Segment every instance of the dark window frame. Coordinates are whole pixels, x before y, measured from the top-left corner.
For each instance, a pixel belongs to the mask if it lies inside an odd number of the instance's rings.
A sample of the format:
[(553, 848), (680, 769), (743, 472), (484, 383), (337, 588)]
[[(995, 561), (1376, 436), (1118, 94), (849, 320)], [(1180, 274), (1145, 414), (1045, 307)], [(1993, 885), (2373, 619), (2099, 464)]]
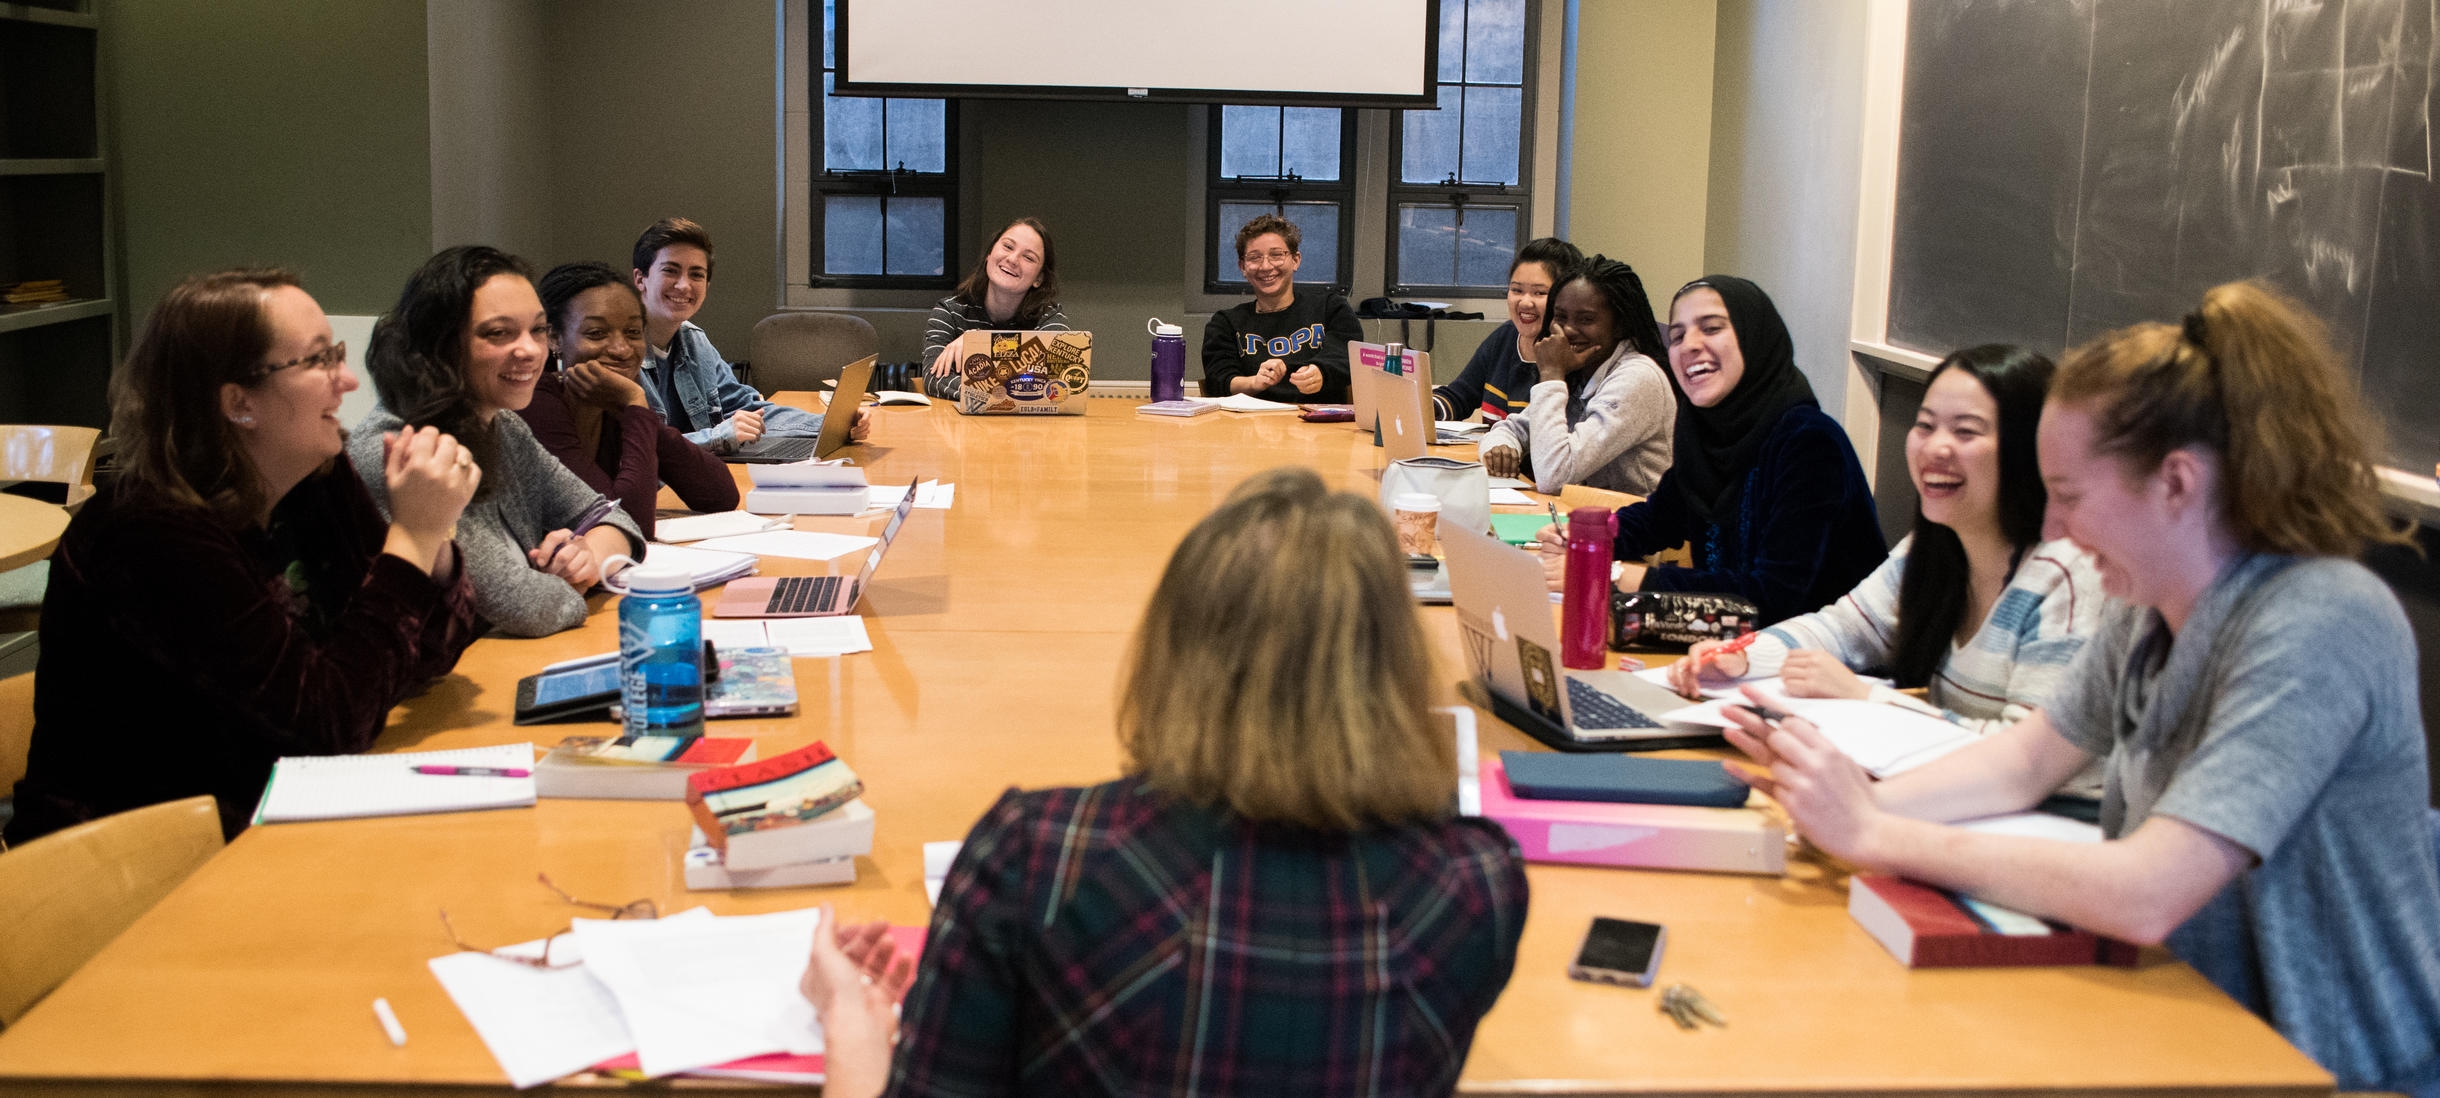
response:
[[(1535, 120), (1539, 5), (1528, 0), (1522, 29), (1522, 70), (1517, 85), (1471, 81), (1464, 68), (1465, 46), (1461, 44), (1459, 81), (1440, 82), (1435, 72), (1435, 92), (1456, 87), (1517, 88), (1520, 93), (1518, 127), (1518, 179), (1515, 184), (1475, 183), (1457, 180), (1413, 184), (1404, 180), (1403, 146), (1406, 111), (1396, 112), (1390, 124), (1385, 219), (1385, 292), (1392, 297), (1483, 297), (1504, 294), (1505, 280), (1496, 286), (1400, 282), (1400, 208), (1408, 204), (1456, 207), (1461, 224), (1467, 206), (1514, 209), (1518, 234), (1511, 253), (1532, 238), (1533, 124)], [(1465, 121), (1461, 106), (1452, 106), (1459, 111), (1459, 165), (1463, 166)], [(1443, 4), (1467, 0), (1442, 0)]]
[[(1208, 110), (1202, 281), (1204, 293), (1220, 295), (1250, 295), (1250, 286), (1241, 277), (1228, 281), (1216, 276), (1223, 257), (1234, 267), (1234, 236), (1240, 224), (1221, 226), (1219, 210), (1224, 202), (1268, 203), (1275, 208), (1298, 202), (1329, 202), (1339, 207), (1339, 229), (1336, 253), (1337, 277), (1330, 282), (1302, 282), (1306, 285), (1324, 286), (1346, 295), (1352, 284), (1356, 209), (1357, 121), (1354, 109), (1340, 109), (1340, 180), (1324, 182), (1308, 181), (1291, 175), (1283, 178), (1231, 177), (1222, 176), (1223, 125), (1224, 111), (1217, 105)], [(1283, 165), (1285, 125), (1281, 127)]]
[[(814, 0), (810, 14), (815, 24), (810, 39), (808, 134), (812, 163), (809, 179), (809, 285), (814, 288), (952, 290), (964, 275), (957, 262), (964, 252), (960, 244), (959, 101), (950, 98), (943, 101), (943, 171), (934, 174), (898, 168), (836, 172), (826, 170), (824, 79), (837, 71), (824, 63), (823, 40), (832, 30), (824, 24), (822, 6)], [(887, 233), (887, 200), (893, 198), (939, 198), (942, 202), (942, 271), (939, 275), (825, 274), (827, 199), (832, 196), (877, 197), (884, 199), (883, 233)], [(883, 148), (887, 149), (887, 102), (885, 97)]]

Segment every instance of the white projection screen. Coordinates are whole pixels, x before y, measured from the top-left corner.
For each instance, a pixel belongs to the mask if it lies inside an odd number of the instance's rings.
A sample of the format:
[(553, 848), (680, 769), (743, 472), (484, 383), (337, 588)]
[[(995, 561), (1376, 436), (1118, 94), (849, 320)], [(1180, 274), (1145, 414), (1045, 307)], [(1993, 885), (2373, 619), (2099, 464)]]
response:
[(1434, 104), (1439, 0), (960, 0), (836, 0), (838, 94), (940, 97), (1095, 99), (1430, 108)]

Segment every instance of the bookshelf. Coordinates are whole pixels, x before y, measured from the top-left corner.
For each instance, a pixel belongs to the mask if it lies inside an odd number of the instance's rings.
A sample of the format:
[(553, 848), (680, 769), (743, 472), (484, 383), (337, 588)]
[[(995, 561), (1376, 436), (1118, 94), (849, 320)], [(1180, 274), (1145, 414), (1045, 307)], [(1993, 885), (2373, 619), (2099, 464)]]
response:
[(118, 350), (111, 193), (98, 76), (100, 24), (94, 0), (0, 1), (0, 290), (24, 282), (56, 280), (68, 300), (43, 304), (0, 304), (0, 421), (105, 426), (107, 381)]

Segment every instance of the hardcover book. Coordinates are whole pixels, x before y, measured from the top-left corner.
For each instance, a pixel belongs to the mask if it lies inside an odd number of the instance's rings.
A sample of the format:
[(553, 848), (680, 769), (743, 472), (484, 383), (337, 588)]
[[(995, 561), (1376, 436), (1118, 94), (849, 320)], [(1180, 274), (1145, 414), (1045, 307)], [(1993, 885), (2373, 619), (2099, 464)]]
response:
[(1850, 879), (1850, 915), (1902, 963), (1914, 968), (2038, 966), (2101, 964), (2132, 968), (2137, 962), (2138, 947), (1918, 883), (1884, 875), (1859, 874)]

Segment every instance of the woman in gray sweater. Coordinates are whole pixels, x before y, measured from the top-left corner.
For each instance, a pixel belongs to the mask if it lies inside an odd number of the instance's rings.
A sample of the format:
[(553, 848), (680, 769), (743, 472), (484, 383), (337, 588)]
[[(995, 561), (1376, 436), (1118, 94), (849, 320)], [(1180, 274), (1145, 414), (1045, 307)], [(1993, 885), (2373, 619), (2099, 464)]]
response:
[(548, 355), (548, 322), (524, 262), (493, 248), (461, 245), (436, 254), (411, 276), (394, 310), (377, 322), (365, 360), (381, 402), (350, 435), (348, 455), (386, 519), (390, 508), (383, 476), (382, 437), (402, 425), (437, 427), (460, 440), (483, 471), (481, 484), (455, 530), (478, 613), (500, 632), (539, 637), (581, 624), (589, 611), (584, 596), (602, 580), (603, 562), (616, 553), (642, 558), (645, 544), (635, 523), (543, 449), (519, 417), (498, 414), (526, 406)]

